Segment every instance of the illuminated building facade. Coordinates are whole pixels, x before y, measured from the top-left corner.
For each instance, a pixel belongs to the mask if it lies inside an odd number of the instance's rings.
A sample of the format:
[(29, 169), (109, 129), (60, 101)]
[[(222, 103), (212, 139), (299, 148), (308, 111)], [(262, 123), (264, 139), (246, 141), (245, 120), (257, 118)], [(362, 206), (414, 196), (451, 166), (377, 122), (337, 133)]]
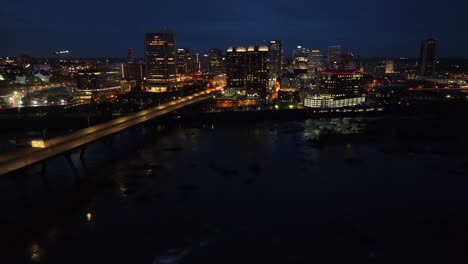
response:
[(359, 105), (365, 102), (366, 98), (362, 96), (361, 97), (357, 97), (340, 99), (335, 99), (328, 97), (315, 96), (311, 96), (304, 99), (304, 106), (312, 108), (333, 108), (350, 107)]
[(246, 81), (246, 47), (235, 46), (227, 48), (226, 63), (227, 85), (227, 89), (231, 89), (240, 90), (245, 89)]
[(293, 63), (294, 69), (303, 70), (307, 70), (307, 64), (310, 52), (310, 50), (306, 48), (301, 46), (297, 46), (296, 49), (293, 50)]
[(278, 100), (281, 101), (296, 102), (294, 103), (300, 102), (300, 100), (299, 91), (295, 89), (280, 89), (278, 92)]
[(385, 61), (385, 74), (393, 74), (395, 73), (394, 68), (394, 61), (392, 60), (389, 60)]
[(307, 64), (307, 71), (309, 75), (311, 78), (315, 78), (319, 71), (323, 70), (323, 56), (320, 50), (318, 50), (314, 49), (310, 51), (309, 58)]
[(146, 74), (147, 82), (146, 87), (147, 91), (154, 92), (165, 92), (175, 88), (176, 78), (176, 53), (174, 45), (175, 45), (175, 32), (165, 31), (163, 32), (147, 32), (145, 35), (145, 48)]
[(321, 73), (321, 77), (320, 92), (322, 96), (328, 96), (333, 99), (342, 98), (361, 97), (363, 92), (363, 79), (364, 75), (361, 71), (353, 70), (338, 70), (336, 71), (326, 71)]
[(270, 72), (275, 74), (277, 75), (282, 71), (283, 57), (284, 57), (283, 50), (283, 45), (282, 41), (278, 40), (270, 40), (269, 43), (268, 47), (269, 51), (268, 60), (269, 68)]
[(115, 98), (119, 94), (128, 92), (136, 85), (136, 81), (121, 81), (121, 72), (118, 65), (112, 68), (107, 68), (87, 70), (82, 70), (78, 72), (76, 77), (77, 83), (76, 93), (75, 99), (79, 102), (88, 102), (92, 100), (101, 100)]
[(267, 93), (268, 75), (267, 64), (268, 50), (268, 46), (262, 45), (258, 45), (254, 46), (250, 46), (247, 48), (246, 59), (246, 86), (247, 96), (252, 97), (258, 98), (263, 100), (266, 99)]
[(431, 76), (435, 75), (436, 67), (436, 58), (437, 44), (437, 40), (435, 39), (427, 39), (422, 42), (420, 54), (420, 74), (423, 76)]
[(203, 73), (208, 73), (210, 70), (210, 56), (207, 54), (202, 54), (204, 55), (200, 55), (200, 72)]
[(177, 49), (177, 65), (176, 67), (178, 76), (179, 75), (183, 75), (188, 73), (188, 65), (190, 54), (190, 50), (187, 48), (181, 48)]
[(216, 75), (218, 75), (222, 73), (223, 71), (223, 55), (221, 50), (216, 48), (213, 48), (208, 51), (209, 69), (209, 73)]

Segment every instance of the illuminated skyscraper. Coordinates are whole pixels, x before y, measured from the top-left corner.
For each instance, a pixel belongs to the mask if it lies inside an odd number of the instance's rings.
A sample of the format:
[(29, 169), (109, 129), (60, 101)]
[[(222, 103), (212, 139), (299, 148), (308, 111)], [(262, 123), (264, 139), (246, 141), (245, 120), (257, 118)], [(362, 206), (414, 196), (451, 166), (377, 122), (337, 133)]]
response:
[(254, 46), (249, 46), (247, 50), (246, 59), (246, 87), (247, 95), (253, 97), (259, 98), (263, 100), (266, 99), (267, 91), (268, 75), (267, 64), (268, 50), (268, 46), (260, 45)]
[(435, 39), (427, 39), (422, 42), (420, 56), (420, 74), (423, 76), (431, 76), (435, 75), (436, 62), (437, 40)]
[(296, 49), (293, 50), (293, 63), (294, 69), (303, 70), (307, 70), (307, 62), (309, 57), (310, 51), (310, 50), (306, 48), (301, 46), (297, 46)]
[(187, 48), (180, 48), (178, 49), (177, 50), (177, 65), (176, 63), (177, 73), (178, 75), (185, 74), (187, 74), (188, 70), (188, 63), (190, 54), (190, 50)]
[(164, 31), (162, 32), (147, 32), (145, 35), (145, 50), (146, 72), (147, 83), (146, 85), (147, 91), (156, 92), (164, 92), (175, 88), (176, 76), (176, 53), (174, 45), (175, 45), (175, 32)]
[(340, 64), (341, 60), (341, 56), (342, 50), (341, 45), (336, 45), (338, 46), (329, 46), (328, 49), (328, 66), (332, 68), (336, 67), (335, 66)]
[(394, 61), (392, 60), (389, 60), (385, 61), (385, 74), (392, 74), (396, 73), (394, 71)]
[(271, 73), (276, 74), (280, 73), (282, 71), (283, 57), (283, 45), (282, 41), (278, 40), (273, 40), (269, 42), (268, 50), (269, 49), (268, 61), (269, 65), (269, 69)]
[(323, 56), (320, 50), (311, 50), (311, 52), (310, 52), (307, 64), (308, 73), (311, 78), (316, 77), (316, 73), (321, 70), (322, 70), (323, 64)]
[(362, 96), (363, 90), (363, 73), (359, 71), (355, 70), (334, 70), (332, 71), (326, 71), (321, 73), (321, 78), (320, 91), (321, 95), (330, 97), (334, 99), (347, 98), (358, 97)]
[(227, 84), (227, 88), (236, 90), (240, 92), (241, 90), (245, 89), (246, 57), (246, 47), (235, 46), (227, 48), (226, 62)]
[(216, 48), (213, 48), (208, 51), (209, 68), (209, 72), (212, 74), (217, 75), (222, 73), (223, 71), (223, 55), (221, 50)]

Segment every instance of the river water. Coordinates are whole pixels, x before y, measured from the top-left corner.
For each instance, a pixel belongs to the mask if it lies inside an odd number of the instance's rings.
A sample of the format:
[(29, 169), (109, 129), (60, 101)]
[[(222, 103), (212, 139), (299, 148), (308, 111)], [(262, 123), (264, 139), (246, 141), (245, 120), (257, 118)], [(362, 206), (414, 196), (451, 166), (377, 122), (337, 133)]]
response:
[(70, 164), (65, 157), (57, 157), (47, 165), (45, 177), (40, 176), (41, 166), (28, 169), (14, 179), (3, 179), (0, 199), (4, 214), (2, 226), (6, 230), (16, 225), (29, 226), (32, 218), (36, 224), (18, 239), (12, 238), (5, 248), (3, 263), (152, 263), (156, 260), (173, 260), (165, 263), (467, 263), (468, 203), (465, 142), (459, 123), (432, 118), (428, 119), (343, 118), (314, 120), (225, 124), (221, 123), (160, 125), (156, 122), (116, 136), (112, 142), (98, 142), (87, 148), (84, 162), (79, 161), (78, 152), (72, 155)]

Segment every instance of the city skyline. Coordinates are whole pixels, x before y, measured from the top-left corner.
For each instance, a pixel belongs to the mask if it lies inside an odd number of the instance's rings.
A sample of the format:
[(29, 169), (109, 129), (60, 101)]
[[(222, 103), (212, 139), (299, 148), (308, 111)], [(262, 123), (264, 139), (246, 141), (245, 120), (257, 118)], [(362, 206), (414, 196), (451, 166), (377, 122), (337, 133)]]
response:
[[(167, 2), (156, 4), (148, 3), (146, 8), (139, 8), (139, 3), (134, 3), (135, 8), (129, 11), (126, 2), (117, 2), (111, 6), (105, 3), (84, 1), (74, 5), (74, 11), (71, 15), (68, 7), (57, 1), (53, 1), (46, 7), (37, 2), (21, 3), (12, 1), (5, 3), (0, 15), (1, 27), (4, 36), (0, 51), (0, 56), (17, 56), (24, 53), (39, 57), (49, 57), (54, 48), (71, 50), (70, 57), (122, 57), (127, 48), (134, 48), (136, 57), (143, 57), (143, 44), (142, 37), (145, 32), (157, 31), (167, 26), (175, 31), (177, 40), (176, 47), (181, 48), (186, 47), (198, 52), (205, 52), (211, 48), (219, 48), (224, 51), (227, 47), (237, 45), (246, 46), (252, 43), (265, 44), (270, 40), (278, 39), (284, 42), (286, 56), (290, 58), (292, 49), (299, 45), (309, 48), (325, 50), (329, 45), (342, 45), (345, 50), (354, 51), (364, 57), (418, 57), (421, 39), (436, 37), (440, 42), (440, 57), (468, 57), (468, 48), (465, 44), (468, 40), (468, 36), (461, 34), (456, 25), (462, 24), (463, 13), (468, 4), (453, 0), (441, 6), (433, 6), (421, 1), (406, 2), (376, 3), (369, 1), (360, 3), (338, 0), (331, 3), (300, 1), (287, 5), (278, 1), (239, 2), (234, 5), (205, 0), (194, 3), (171, 3)], [(154, 16), (153, 11), (156, 7), (160, 10), (169, 10)], [(21, 9), (20, 4), (31, 6), (28, 10)], [(444, 14), (451, 14), (443, 19), (438, 19)], [(121, 20), (118, 16), (126, 17)]]

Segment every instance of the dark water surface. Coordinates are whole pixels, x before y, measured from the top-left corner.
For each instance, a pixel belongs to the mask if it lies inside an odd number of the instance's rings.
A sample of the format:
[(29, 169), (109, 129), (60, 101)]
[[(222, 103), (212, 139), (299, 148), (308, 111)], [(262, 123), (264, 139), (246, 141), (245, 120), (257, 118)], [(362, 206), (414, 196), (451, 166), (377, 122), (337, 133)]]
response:
[[(2, 226), (6, 231), (16, 225), (33, 226), (29, 233), (6, 244), (3, 263), (153, 263), (156, 257), (168, 256), (183, 263), (468, 263), (468, 190), (466, 142), (462, 128), (452, 122), (436, 120), (384, 120), (364, 118), (314, 120), (225, 125), (213, 124), (187, 125), (163, 128), (150, 125), (116, 136), (112, 143), (98, 142), (89, 147), (84, 162), (79, 162), (78, 153), (72, 154), (70, 164), (65, 157), (58, 157), (48, 164), (46, 176), (40, 177), (40, 165), (22, 172), (20, 177), (4, 179), (1, 186)], [(333, 131), (332, 136), (326, 137), (326, 131)], [(59, 213), (44, 216), (55, 210)]]

